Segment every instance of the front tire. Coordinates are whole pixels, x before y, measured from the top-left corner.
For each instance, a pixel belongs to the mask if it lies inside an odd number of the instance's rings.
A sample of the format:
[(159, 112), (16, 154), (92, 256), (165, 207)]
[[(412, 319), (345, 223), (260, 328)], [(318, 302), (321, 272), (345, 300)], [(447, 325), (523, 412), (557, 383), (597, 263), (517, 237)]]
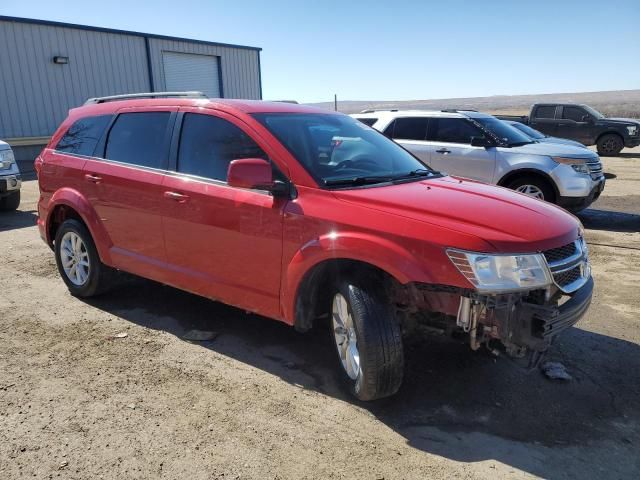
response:
[(61, 224), (56, 233), (54, 245), (56, 262), (60, 275), (73, 296), (86, 298), (97, 295), (106, 291), (110, 284), (111, 269), (101, 262), (94, 242), (88, 229), (80, 221), (73, 219), (68, 219)]
[(555, 203), (555, 193), (551, 185), (547, 181), (536, 176), (526, 175), (525, 176), (519, 177), (509, 183), (507, 187), (516, 191), (535, 198), (553, 203)]
[(0, 211), (12, 211), (16, 210), (19, 206), (21, 198), (20, 190), (12, 193), (0, 199)]
[(331, 333), (335, 343), (342, 377), (352, 394), (360, 400), (369, 401), (393, 395), (397, 392), (402, 383), (404, 368), (404, 359), (401, 330), (393, 309), (376, 284), (371, 284), (365, 287), (350, 281), (341, 281), (333, 294), (330, 307)]
[(599, 138), (597, 142), (597, 150), (599, 155), (604, 156), (617, 156), (621, 151), (624, 147), (624, 143), (622, 138), (618, 135), (614, 134), (606, 134)]

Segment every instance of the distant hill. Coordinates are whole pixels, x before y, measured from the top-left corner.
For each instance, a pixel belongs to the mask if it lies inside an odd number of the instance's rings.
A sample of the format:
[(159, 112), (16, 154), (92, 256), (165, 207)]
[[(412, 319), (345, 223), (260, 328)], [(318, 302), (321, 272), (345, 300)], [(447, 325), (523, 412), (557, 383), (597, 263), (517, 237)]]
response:
[[(452, 108), (468, 108), (490, 113), (513, 114), (526, 114), (532, 104), (540, 102), (567, 102), (588, 104), (607, 116), (640, 118), (640, 90), (630, 90), (574, 93), (566, 93), (480, 97), (424, 100), (394, 101), (338, 101), (338, 110), (344, 113), (357, 113), (366, 109), (415, 109), (426, 110)], [(321, 108), (333, 109), (333, 102), (310, 103)]]

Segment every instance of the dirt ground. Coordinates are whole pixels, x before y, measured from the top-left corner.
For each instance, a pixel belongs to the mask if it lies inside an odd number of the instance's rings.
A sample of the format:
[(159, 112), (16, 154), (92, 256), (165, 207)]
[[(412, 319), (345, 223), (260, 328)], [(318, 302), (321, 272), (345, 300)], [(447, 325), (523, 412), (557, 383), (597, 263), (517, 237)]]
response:
[[(428, 340), (409, 349), (405, 385), (394, 399), (370, 404), (355, 403), (334, 381), (336, 358), (323, 331), (300, 335), (286, 326), (143, 279), (130, 279), (108, 295), (87, 302), (71, 297), (57, 273), (52, 252), (41, 242), (35, 226), (36, 181), (25, 181), (20, 211), (0, 216), (0, 479), (31, 478), (303, 479), (308, 478), (408, 479), (441, 478), (640, 478), (640, 187), (640, 147), (604, 161), (609, 180), (602, 198), (580, 216), (587, 229), (596, 286), (595, 298), (587, 316), (558, 340), (549, 357), (564, 363), (574, 380), (563, 383), (550, 382), (539, 371), (527, 372), (505, 358), (496, 359), (457, 343)], [(208, 341), (190, 342), (183, 338), (192, 328), (218, 334)]]

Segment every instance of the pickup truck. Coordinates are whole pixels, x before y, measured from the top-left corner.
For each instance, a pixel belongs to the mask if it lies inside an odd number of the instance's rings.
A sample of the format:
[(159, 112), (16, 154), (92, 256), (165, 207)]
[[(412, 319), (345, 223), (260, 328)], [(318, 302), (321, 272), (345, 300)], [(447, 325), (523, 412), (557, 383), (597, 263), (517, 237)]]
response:
[(640, 120), (634, 119), (608, 118), (588, 105), (578, 104), (540, 103), (533, 105), (529, 116), (496, 115), (498, 119), (516, 121), (530, 126), (549, 136), (571, 139), (579, 142), (587, 146), (597, 145), (598, 153), (602, 156), (616, 156), (625, 147), (631, 148), (640, 145)]

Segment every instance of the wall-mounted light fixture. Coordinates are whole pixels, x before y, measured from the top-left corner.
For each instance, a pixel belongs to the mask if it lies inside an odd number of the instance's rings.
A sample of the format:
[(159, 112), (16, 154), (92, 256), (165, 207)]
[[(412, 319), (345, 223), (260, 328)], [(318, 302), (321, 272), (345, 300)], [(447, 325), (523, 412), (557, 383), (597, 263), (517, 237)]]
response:
[(53, 58), (53, 62), (56, 64), (68, 64), (69, 62), (69, 57), (65, 56), (54, 56)]

